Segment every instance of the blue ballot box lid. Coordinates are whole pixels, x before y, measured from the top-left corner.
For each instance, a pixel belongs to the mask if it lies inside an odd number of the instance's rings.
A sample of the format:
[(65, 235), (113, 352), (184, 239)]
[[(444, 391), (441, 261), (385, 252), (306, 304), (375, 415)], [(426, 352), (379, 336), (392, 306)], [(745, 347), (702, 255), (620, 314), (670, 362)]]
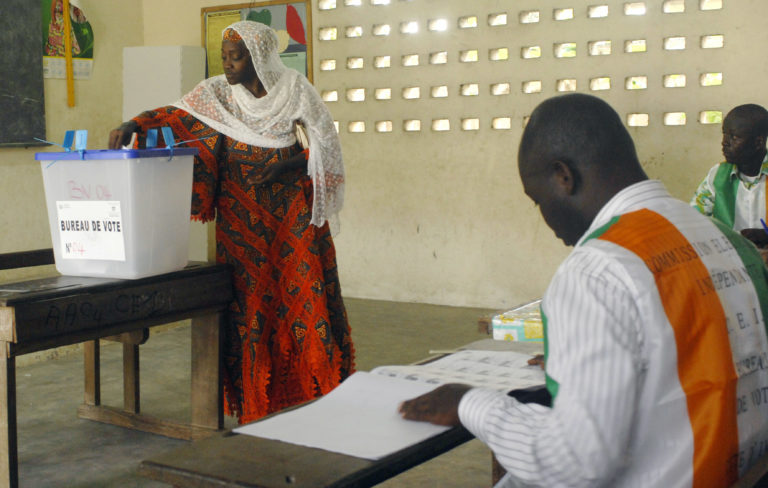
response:
[(161, 157), (168, 158), (172, 156), (185, 156), (198, 154), (198, 148), (182, 147), (174, 147), (173, 149), (165, 148), (141, 149), (98, 150), (93, 150), (58, 152), (40, 152), (35, 154), (35, 160), (39, 161), (58, 160), (106, 160), (131, 159)]

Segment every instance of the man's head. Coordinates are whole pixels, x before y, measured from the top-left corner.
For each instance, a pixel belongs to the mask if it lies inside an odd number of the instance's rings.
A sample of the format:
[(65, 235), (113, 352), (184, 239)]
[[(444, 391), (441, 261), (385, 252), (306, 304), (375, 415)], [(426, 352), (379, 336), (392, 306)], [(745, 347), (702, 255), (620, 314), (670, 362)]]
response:
[(756, 104), (745, 104), (732, 109), (725, 118), (722, 129), (723, 134), (722, 149), (726, 161), (737, 166), (740, 171), (751, 176), (757, 175), (766, 153), (766, 138), (768, 134), (768, 110)]
[(582, 94), (572, 94), (549, 99), (541, 103), (533, 112), (522, 136), (518, 156), (519, 169), (525, 192), (538, 206), (547, 224), (566, 245), (574, 245), (585, 232), (598, 212), (607, 201), (624, 188), (647, 178), (638, 161), (633, 141), (616, 112), (605, 102), (595, 97)]

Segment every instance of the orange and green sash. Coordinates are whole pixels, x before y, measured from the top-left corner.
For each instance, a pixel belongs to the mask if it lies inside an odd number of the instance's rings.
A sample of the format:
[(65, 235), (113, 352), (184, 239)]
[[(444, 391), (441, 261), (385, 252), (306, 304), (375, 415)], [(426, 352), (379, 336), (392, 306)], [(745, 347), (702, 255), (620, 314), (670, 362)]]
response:
[[(713, 286), (710, 293), (697, 293), (690, 290), (701, 290), (700, 284), (711, 284), (711, 275), (693, 246), (674, 225), (661, 215), (648, 209), (644, 209), (616, 217), (584, 240), (599, 239), (614, 243), (630, 251), (642, 259), (653, 274), (666, 315), (672, 327), (676, 342), (679, 381), (686, 396), (688, 414), (694, 439), (693, 486), (728, 486), (738, 478), (736, 462), (739, 445), (736, 406), (738, 378), (734, 367), (724, 310)], [(765, 269), (756, 248), (723, 224), (715, 221), (716, 225), (736, 250), (746, 268), (759, 297), (764, 318), (768, 309)], [(547, 377), (547, 386), (554, 399), (558, 388), (557, 382)], [(545, 355), (547, 351), (547, 327), (544, 318)]]

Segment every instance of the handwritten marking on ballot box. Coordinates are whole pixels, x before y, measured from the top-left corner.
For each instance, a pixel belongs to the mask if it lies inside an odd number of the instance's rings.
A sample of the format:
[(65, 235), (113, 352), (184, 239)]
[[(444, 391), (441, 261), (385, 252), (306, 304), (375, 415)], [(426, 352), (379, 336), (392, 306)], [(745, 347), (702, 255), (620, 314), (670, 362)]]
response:
[(120, 201), (56, 201), (59, 234), (60, 232), (61, 257), (65, 259), (77, 259), (125, 261), (125, 248), (124, 229), (121, 212)]
[(67, 181), (68, 197), (74, 200), (110, 200), (112, 196), (111, 192), (107, 186), (101, 184), (97, 185), (86, 184), (72, 180)]

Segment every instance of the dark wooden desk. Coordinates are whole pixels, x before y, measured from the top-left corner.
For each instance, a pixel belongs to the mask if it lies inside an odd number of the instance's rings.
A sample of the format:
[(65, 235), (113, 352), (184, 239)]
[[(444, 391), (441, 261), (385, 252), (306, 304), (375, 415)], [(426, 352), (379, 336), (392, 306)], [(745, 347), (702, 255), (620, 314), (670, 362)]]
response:
[(212, 488), (236, 487), (243, 488), (352, 488), (373, 486), (471, 440), (473, 436), (464, 427), (456, 427), (439, 435), (375, 461), (308, 447), (245, 435), (228, 433), (204, 439), (142, 462), (138, 470), (141, 475), (179, 487)]
[[(210, 488), (238, 487), (243, 488), (356, 488), (373, 486), (469, 441), (474, 438), (464, 427), (455, 427), (439, 435), (375, 461), (308, 447), (246, 435), (227, 433), (204, 439), (142, 462), (138, 470), (141, 475), (179, 487)], [(510, 350), (533, 354), (543, 347), (538, 343), (515, 343), (488, 339), (465, 345), (464, 349), (497, 350)]]
[[(219, 369), (220, 341), (219, 337), (220, 315), (232, 299), (231, 273), (227, 266), (207, 263), (192, 263), (182, 271), (135, 280), (57, 276), (18, 283), (0, 285), (0, 432), (0, 486), (18, 487), (16, 413), (15, 358), (19, 355), (85, 341), (86, 373), (85, 402), (78, 413), (82, 417), (175, 437), (190, 439), (210, 435), (223, 428), (223, 418)], [(191, 423), (184, 424), (156, 419), (140, 414), (138, 391), (138, 345), (142, 340), (145, 328), (192, 318), (192, 354)], [(125, 407), (123, 410), (100, 405), (98, 338), (116, 338), (124, 343), (124, 365)]]

